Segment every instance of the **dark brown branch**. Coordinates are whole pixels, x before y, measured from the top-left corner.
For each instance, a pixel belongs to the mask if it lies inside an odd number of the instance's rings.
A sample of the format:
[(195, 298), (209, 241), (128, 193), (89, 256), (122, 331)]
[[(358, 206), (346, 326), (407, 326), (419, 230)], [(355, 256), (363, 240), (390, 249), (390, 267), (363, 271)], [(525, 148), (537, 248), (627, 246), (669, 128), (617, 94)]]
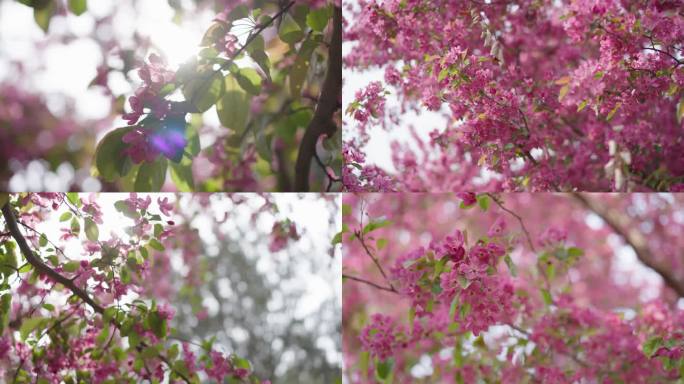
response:
[(307, 128), (300, 144), (295, 169), (295, 191), (309, 192), (309, 177), (312, 160), (316, 152), (316, 145), (319, 138), (324, 135), (332, 137), (338, 128), (333, 120), (334, 113), (339, 108), (342, 88), (342, 11), (340, 7), (335, 7), (333, 15), (333, 32), (329, 50), (326, 76), (313, 118)]
[(9, 202), (2, 207), (3, 215), (7, 224), (8, 229), (12, 236), (19, 246), (22, 253), (26, 259), (40, 274), (48, 276), (52, 280), (61, 284), (70, 290), (90, 306), (96, 313), (104, 314), (104, 308), (90, 297), (84, 290), (77, 286), (69, 279), (52, 269), (40, 259), (34, 253), (29, 246), (24, 236), (19, 229), (15, 215), (12, 211)]
[(382, 286), (373, 282), (354, 276), (346, 274), (344, 274), (341, 276), (345, 279), (347, 279), (365, 284), (373, 287), (378, 289), (398, 294), (398, 293), (395, 288)]
[(628, 218), (615, 211), (612, 211), (593, 201), (585, 195), (577, 193), (573, 193), (573, 197), (585, 207), (597, 215), (618, 235), (632, 248), (641, 262), (652, 269), (662, 277), (667, 286), (674, 290), (680, 297), (684, 297), (684, 282), (677, 280), (670, 269), (665, 266), (660, 265), (654, 259), (652, 251), (648, 247), (646, 238), (637, 230), (630, 230), (624, 227)]
[(328, 184), (326, 188), (326, 192), (330, 192), (332, 186), (334, 182), (339, 182), (342, 180), (329, 173), (327, 168), (320, 158), (317, 153), (314, 152), (314, 158), (319, 166), (323, 171), (326, 175), (328, 179)]

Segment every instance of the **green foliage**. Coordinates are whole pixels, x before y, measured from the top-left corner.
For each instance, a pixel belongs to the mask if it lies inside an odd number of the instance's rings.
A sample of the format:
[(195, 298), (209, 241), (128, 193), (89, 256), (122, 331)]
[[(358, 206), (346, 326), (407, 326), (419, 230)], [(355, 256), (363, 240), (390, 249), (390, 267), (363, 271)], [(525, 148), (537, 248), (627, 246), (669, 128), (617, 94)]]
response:
[(123, 136), (127, 133), (131, 131), (134, 127), (126, 127), (116, 129), (106, 135), (99, 143), (96, 149), (95, 161), (97, 169), (101, 177), (107, 181), (113, 181), (119, 177), (125, 176), (130, 168), (131, 162), (125, 152), (128, 145), (122, 141)]
[(240, 135), (244, 132), (249, 114), (251, 98), (243, 89), (233, 75), (229, 75), (225, 77), (225, 92), (223, 96), (217, 104), (217, 111), (220, 122), (225, 127)]
[(11, 305), (12, 297), (10, 293), (7, 293), (0, 296), (0, 334), (2, 334), (7, 327), (9, 323), (9, 316)]
[(146, 192), (152, 192), (161, 190), (161, 188), (165, 180), (168, 163), (168, 161), (164, 158), (160, 156), (153, 162), (145, 162), (141, 164), (135, 182), (135, 191)]
[(99, 230), (97, 225), (92, 219), (88, 218), (84, 219), (85, 232), (87, 239), (94, 242), (98, 240), (99, 236)]
[(233, 73), (240, 86), (247, 92), (253, 95), (258, 95), (261, 91), (262, 78), (255, 69), (251, 68), (243, 68)]
[(87, 9), (87, 0), (68, 0), (68, 4), (69, 10), (75, 14), (75, 15), (79, 16), (84, 13)]
[(50, 321), (50, 318), (38, 317), (32, 317), (23, 320), (19, 330), (21, 340), (24, 341), (34, 332), (39, 332), (43, 330)]
[(304, 32), (300, 26), (295, 20), (289, 13), (285, 13), (285, 14), (282, 18), (278, 33), (281, 40), (291, 45), (292, 45), (300, 41), (304, 36)]
[(190, 74), (189, 78), (185, 83), (183, 87), (183, 93), (186, 99), (196, 108), (198, 112), (204, 112), (212, 107), (221, 97), (225, 90), (223, 78), (220, 71), (214, 71), (209, 67), (204, 67), (201, 71), (194, 68), (194, 72)]
[(324, 7), (317, 9), (311, 10), (308, 14), (306, 20), (307, 25), (313, 30), (319, 32), (323, 32), (328, 23), (331, 16), (331, 7)]
[(152, 240), (151, 238), (148, 244), (150, 247), (158, 251), (164, 251), (165, 249), (165, 247), (157, 240), (153, 238)]
[(60, 216), (59, 220), (60, 222), (64, 222), (70, 220), (72, 217), (72, 213), (68, 211), (66, 212), (65, 212), (61, 215)]
[(290, 89), (290, 95), (294, 98), (298, 98), (300, 94), (309, 69), (310, 59), (313, 52), (318, 43), (317, 39), (313, 39), (312, 36), (308, 36), (306, 40), (302, 43), (293, 66), (289, 73)]
[(160, 314), (156, 311), (152, 311), (148, 313), (146, 320), (150, 330), (158, 337), (161, 338), (165, 337), (167, 333), (167, 320), (160, 316)]
[(648, 357), (651, 358), (660, 347), (664, 346), (664, 341), (662, 337), (655, 336), (650, 338), (643, 344), (642, 349), (644, 354)]
[(66, 272), (72, 273), (77, 271), (80, 267), (80, 263), (77, 261), (69, 261), (63, 265), (63, 270)]
[(180, 192), (189, 192), (194, 191), (194, 184), (191, 164), (191, 161), (185, 161), (185, 157), (184, 160), (179, 164), (171, 162), (170, 165), (170, 172), (171, 178), (174, 183)]
[(387, 383), (391, 382), (391, 376), (393, 365), (393, 359), (388, 359), (383, 361), (377, 360), (375, 365), (376, 371), (375, 369), (376, 379), (383, 383)]
[(362, 229), (362, 233), (365, 234), (369, 233), (377, 229), (382, 228), (388, 226), (392, 224), (392, 222), (383, 218), (380, 219), (372, 220)]

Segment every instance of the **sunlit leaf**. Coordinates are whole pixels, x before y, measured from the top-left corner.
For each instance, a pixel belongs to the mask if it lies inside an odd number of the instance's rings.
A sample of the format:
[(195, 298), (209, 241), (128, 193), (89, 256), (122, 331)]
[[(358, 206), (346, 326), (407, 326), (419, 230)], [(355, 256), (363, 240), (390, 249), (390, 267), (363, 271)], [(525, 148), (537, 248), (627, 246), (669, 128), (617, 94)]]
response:
[(304, 32), (299, 25), (289, 13), (285, 13), (281, 20), (281, 23), (278, 32), (280, 39), (285, 42), (292, 45), (301, 40), (304, 36)]
[(223, 96), (217, 105), (217, 111), (220, 122), (225, 127), (230, 129), (239, 135), (245, 130), (250, 108), (250, 102), (251, 98), (240, 86), (237, 81), (231, 74), (225, 77), (226, 90)]
[(97, 225), (92, 219), (88, 218), (87, 217), (84, 221), (85, 233), (88, 240), (93, 241), (97, 241), (99, 237), (99, 230)]
[(166, 177), (166, 172), (168, 163), (166, 159), (159, 156), (154, 162), (145, 162), (141, 165), (136, 178), (135, 185), (135, 191), (142, 192), (151, 192), (160, 191)]
[(123, 136), (127, 133), (131, 131), (134, 127), (126, 127), (116, 129), (106, 135), (99, 143), (96, 150), (96, 157), (95, 161), (97, 170), (102, 178), (108, 181), (114, 181), (117, 177), (125, 175), (127, 167), (126, 163), (130, 161), (125, 151), (128, 145), (122, 141)]
[(68, 0), (68, 4), (69, 10), (78, 16), (84, 13), (87, 9), (87, 0)]

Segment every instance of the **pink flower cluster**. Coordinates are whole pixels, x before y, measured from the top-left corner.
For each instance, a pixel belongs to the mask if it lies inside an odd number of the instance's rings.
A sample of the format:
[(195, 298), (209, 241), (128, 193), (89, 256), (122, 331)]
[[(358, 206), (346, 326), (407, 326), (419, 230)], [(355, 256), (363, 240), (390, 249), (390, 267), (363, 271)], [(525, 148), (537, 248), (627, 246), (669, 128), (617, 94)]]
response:
[(271, 233), (271, 237), (269, 245), (269, 250), (272, 252), (277, 252), (285, 248), (291, 240), (296, 241), (300, 239), (300, 235), (297, 231), (295, 223), (289, 220), (274, 222)]
[[(507, 1), (477, 2), (435, 1), (424, 4), (417, 1), (363, 0), (351, 11), (351, 22), (346, 26), (345, 37), (353, 49), (343, 58), (347, 69), (364, 71), (370, 67), (384, 69), (385, 81), (399, 102), (386, 107), (382, 98), (383, 84), (375, 81), (359, 91), (349, 107), (358, 123), (348, 128), (345, 139), (363, 153), (369, 144), (368, 130), (371, 124), (412, 134), (414, 124), (422, 135), (410, 138), (412, 146), (392, 146), (397, 189), (404, 191), (503, 190), (669, 190), (678, 188), (684, 175), (684, 144), (680, 139), (684, 121), (681, 116), (684, 67), (681, 43), (684, 39), (684, 20), (681, 16), (681, 1), (618, 1), (582, 0), (558, 3), (524, 3), (513, 6)], [(409, 121), (407, 111), (439, 111), (446, 119), (436, 127), (426, 127), (424, 121)], [(437, 127), (440, 139), (425, 143), (420, 137)], [(484, 185), (480, 177), (484, 168), (497, 176)], [(409, 173), (404, 163), (409, 157), (418, 163)], [(369, 116), (386, 116), (386, 122)]]
[(392, 318), (381, 314), (375, 314), (371, 316), (370, 323), (362, 331), (360, 338), (364, 348), (380, 359), (384, 360), (393, 355), (394, 350), (397, 346), (397, 339), (396, 337), (397, 327)]
[(160, 93), (163, 87), (175, 80), (175, 72), (168, 69), (161, 57), (155, 54), (151, 54), (148, 58), (148, 63), (143, 63), (142, 67), (138, 70), (138, 74), (143, 82), (142, 86), (136, 90), (135, 95), (131, 96), (129, 101), (132, 111), (123, 115), (123, 118), (127, 121), (129, 125), (135, 125), (141, 116), (146, 113), (144, 109), (148, 108), (158, 120), (163, 118), (170, 112), (171, 104)]

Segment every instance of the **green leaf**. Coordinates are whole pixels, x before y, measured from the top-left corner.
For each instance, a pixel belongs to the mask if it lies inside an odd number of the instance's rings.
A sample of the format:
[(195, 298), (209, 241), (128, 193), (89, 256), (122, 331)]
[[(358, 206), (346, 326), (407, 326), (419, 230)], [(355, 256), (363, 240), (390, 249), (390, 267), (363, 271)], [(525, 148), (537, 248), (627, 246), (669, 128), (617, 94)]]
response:
[(153, 332), (158, 338), (162, 338), (166, 336), (167, 330), (167, 324), (166, 319), (160, 316), (157, 310), (149, 313), (147, 318), (150, 328)]
[(301, 94), (301, 91), (309, 69), (310, 58), (317, 43), (309, 37), (302, 44), (292, 67), (289, 73), (289, 83), (290, 95), (294, 98), (299, 98)]
[(517, 275), (517, 270), (516, 266), (512, 260), (510, 256), (511, 255), (506, 254), (504, 258), (504, 260), (512, 276), (516, 277)]
[(621, 106), (622, 103), (620, 102), (616, 104), (616, 105), (609, 113), (606, 117), (607, 122), (608, 121), (611, 121), (614, 116), (617, 112)]
[(60, 216), (59, 221), (62, 222), (68, 221), (72, 217), (72, 213), (67, 211), (68, 212), (65, 212)]
[(251, 366), (250, 362), (246, 359), (238, 357), (236, 357), (233, 361), (234, 365), (239, 368), (248, 369), (246, 370), (251, 370)]
[(87, 0), (69, 0), (68, 3), (69, 10), (75, 14), (75, 15), (79, 16), (84, 13), (87, 9)]
[(42, 7), (34, 7), (34, 19), (37, 25), (47, 34), (49, 27), (51, 20), (55, 13), (55, 6), (51, 0), (46, 6)]
[(387, 239), (383, 238), (381, 238), (376, 241), (376, 246), (378, 250), (381, 250), (385, 248), (388, 242)]
[(649, 358), (653, 356), (661, 346), (663, 346), (664, 342), (662, 337), (654, 336), (650, 338), (643, 344), (642, 349), (644, 354)]
[(78, 261), (70, 261), (65, 264), (64, 263), (63, 269), (65, 272), (69, 272), (72, 273), (76, 271), (80, 268), (80, 262)]
[(153, 238), (154, 239), (150, 239), (149, 244), (148, 242), (149, 246), (158, 251), (162, 251), (165, 250), (165, 247), (157, 240)]
[(99, 235), (99, 230), (97, 224), (91, 219), (90, 218), (86, 218), (84, 222), (85, 226), (85, 232), (87, 239), (94, 242), (98, 241)]
[(201, 144), (199, 139), (199, 135), (195, 124), (186, 124), (186, 138), (188, 143), (186, 149), (186, 150), (192, 157), (196, 156), (200, 153), (201, 149)]
[(376, 378), (383, 382), (388, 379), (391, 373), (393, 365), (393, 359), (388, 359), (384, 361), (376, 361)]
[(160, 191), (165, 181), (168, 162), (166, 159), (160, 156), (153, 162), (146, 162), (142, 163), (136, 177), (134, 188), (136, 192), (156, 192)]
[(19, 330), (21, 339), (23, 341), (25, 341), (31, 333), (44, 327), (50, 320), (46, 318), (40, 317), (34, 317), (23, 320)]
[(450, 306), (449, 317), (450, 320), (454, 320), (455, 318), (456, 312), (458, 308), (458, 296), (454, 296)]
[(581, 112), (587, 105), (588, 104), (588, 100), (585, 100), (581, 102), (577, 109), (577, 112)]
[(352, 213), (352, 209), (350, 205), (348, 204), (342, 204), (342, 215), (345, 216), (349, 215)]
[(68, 201), (73, 205), (77, 207), (80, 207), (81, 205), (81, 201), (79, 197), (78, 193), (74, 192), (68, 192), (66, 195)]
[(684, 119), (684, 98), (681, 98), (677, 106), (676, 116), (677, 118), (678, 123), (681, 124)]
[(324, 7), (317, 9), (312, 10), (307, 14), (306, 22), (309, 27), (315, 31), (320, 32), (324, 30), (328, 23), (330, 16), (330, 7)]
[(363, 229), (361, 233), (366, 234), (377, 229), (385, 227), (390, 225), (393, 223), (390, 221), (385, 219), (382, 219), (378, 220), (369, 222)]
[(171, 179), (180, 192), (190, 192), (194, 191), (194, 183), (192, 169), (192, 163), (188, 164), (184, 164), (184, 160), (180, 163), (170, 162), (170, 171)]
[(43, 308), (49, 311), (53, 311), (55, 310), (55, 306), (51, 304), (47, 303), (46, 303), (42, 305)]
[(121, 282), (124, 284), (129, 284), (131, 281), (131, 277), (130, 270), (126, 267), (125, 266), (121, 268), (120, 273)]
[(476, 199), (477, 197), (478, 204), (482, 211), (487, 211), (490, 205), (489, 197), (486, 195), (477, 195)]
[(341, 243), (343, 234), (343, 232), (338, 232), (333, 238), (331, 243), (332, 243), (333, 246), (337, 244)]
[(200, 46), (205, 47), (211, 46), (225, 36), (229, 32), (226, 28), (226, 22), (220, 22), (216, 21), (208, 28), (203, 37), (201, 41)]
[(550, 293), (547, 289), (541, 288), (543, 289), (540, 289), (544, 303), (548, 306), (552, 304), (554, 302)]
[(289, 13), (284, 13), (286, 14), (282, 17), (280, 27), (278, 31), (278, 34), (281, 40), (291, 45), (296, 43), (301, 40), (304, 36), (304, 32), (299, 25)]
[(220, 99), (224, 92), (224, 83), (221, 71), (214, 71), (212, 68), (204, 71), (198, 72), (190, 77), (183, 86), (183, 92), (185, 99), (191, 103), (200, 112), (204, 112), (209, 109)]
[(262, 78), (256, 70), (252, 68), (243, 68), (233, 74), (241, 87), (247, 92), (253, 95), (259, 95), (261, 91)]
[(80, 224), (77, 218), (74, 217), (71, 221), (70, 226), (70, 228), (72, 232), (74, 235), (78, 235), (80, 232)]
[(12, 297), (10, 293), (0, 295), (0, 335), (2, 335), (4, 331), (7, 327), (9, 323), (9, 317), (11, 305)]
[(95, 159), (96, 167), (101, 177), (107, 181), (114, 181), (117, 177), (124, 176), (130, 168), (130, 160), (125, 153), (125, 149), (129, 146), (121, 140), (125, 134), (131, 131), (134, 127), (126, 127), (116, 129), (104, 136), (98, 145), (96, 150)]
[(232, 130), (239, 135), (242, 134), (246, 126), (250, 108), (251, 97), (240, 87), (234, 76), (228, 75), (225, 79), (225, 93), (217, 105), (217, 111), (220, 122), (223, 126)]
[(157, 239), (163, 232), (163, 226), (160, 224), (158, 223), (154, 225), (154, 235)]
[(270, 60), (268, 56), (265, 52), (265, 46), (263, 37), (258, 34), (246, 48), (247, 52), (251, 58), (255, 61), (264, 72), (269, 80), (271, 79), (270, 70)]
[(43, 247), (47, 246), (48, 242), (47, 236), (45, 234), (41, 234), (39, 240), (39, 244), (42, 248)]
[(584, 255), (584, 251), (582, 249), (575, 247), (571, 247), (567, 249), (567, 254), (568, 256), (573, 258), (576, 257), (580, 257)]

